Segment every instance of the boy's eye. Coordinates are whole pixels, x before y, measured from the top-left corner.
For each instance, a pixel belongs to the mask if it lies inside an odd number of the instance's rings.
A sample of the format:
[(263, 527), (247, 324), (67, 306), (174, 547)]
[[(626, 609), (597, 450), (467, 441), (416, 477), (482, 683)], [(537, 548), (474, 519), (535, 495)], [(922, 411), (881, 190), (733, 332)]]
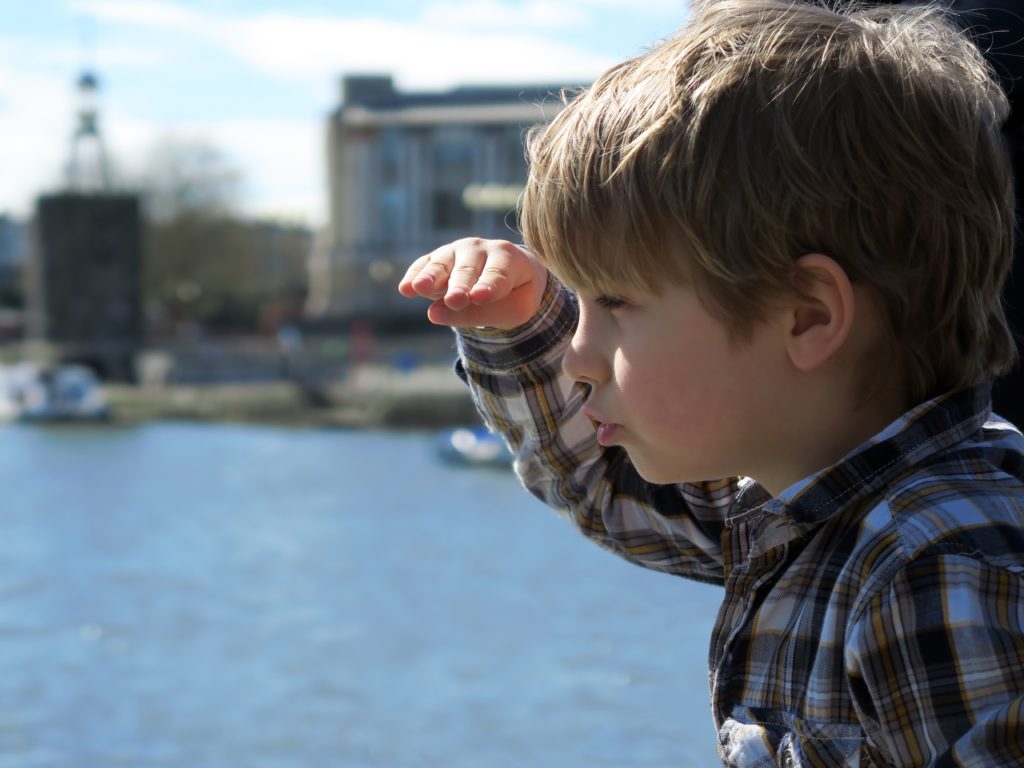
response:
[(627, 304), (626, 300), (619, 297), (606, 295), (596, 296), (595, 303), (603, 308), (611, 310), (625, 306)]

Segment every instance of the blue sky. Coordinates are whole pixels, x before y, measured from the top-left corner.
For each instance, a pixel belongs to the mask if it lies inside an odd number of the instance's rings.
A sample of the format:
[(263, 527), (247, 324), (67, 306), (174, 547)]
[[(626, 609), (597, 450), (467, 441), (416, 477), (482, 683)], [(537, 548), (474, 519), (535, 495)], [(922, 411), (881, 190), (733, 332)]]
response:
[(85, 66), (101, 78), (101, 127), (114, 162), (124, 176), (137, 175), (159, 141), (202, 141), (220, 149), (243, 177), (237, 204), (244, 212), (315, 224), (323, 223), (326, 191), (323, 173), (325, 116), (338, 102), (339, 79), (344, 73), (392, 73), (401, 89), (432, 90), (465, 83), (583, 82), (671, 32), (686, 15), (686, 0), (343, 0), (0, 0), (0, 211), (26, 215), (36, 195), (59, 186), (75, 125), (75, 80)]

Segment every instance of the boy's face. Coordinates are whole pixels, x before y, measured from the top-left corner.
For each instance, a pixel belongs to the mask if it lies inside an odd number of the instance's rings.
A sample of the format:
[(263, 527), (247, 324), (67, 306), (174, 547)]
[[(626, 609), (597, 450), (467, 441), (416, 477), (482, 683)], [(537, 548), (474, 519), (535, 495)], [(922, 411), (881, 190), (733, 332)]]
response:
[(705, 308), (692, 287), (672, 285), (656, 296), (632, 297), (603, 297), (579, 293), (580, 321), (569, 350), (565, 353), (564, 368), (573, 378), (593, 387), (583, 411), (598, 424), (599, 443), (624, 447), (640, 474), (649, 482), (660, 483), (707, 480), (772, 471), (773, 458), (780, 450), (776, 403), (785, 374), (785, 345), (779, 342), (781, 336), (770, 323), (756, 326), (750, 341), (731, 338), (725, 325)]

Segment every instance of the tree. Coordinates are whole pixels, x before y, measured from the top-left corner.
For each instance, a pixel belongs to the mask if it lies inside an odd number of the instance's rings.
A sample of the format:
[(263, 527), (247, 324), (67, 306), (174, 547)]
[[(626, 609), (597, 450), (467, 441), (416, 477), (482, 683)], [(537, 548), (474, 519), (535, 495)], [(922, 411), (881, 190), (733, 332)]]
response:
[(208, 216), (231, 216), (243, 179), (241, 172), (234, 166), (220, 149), (205, 139), (165, 136), (152, 147), (143, 165), (140, 178), (147, 218), (157, 222), (167, 222), (193, 214)]
[(242, 176), (219, 149), (204, 140), (167, 138), (156, 146), (149, 157), (139, 183), (143, 195), (147, 246), (144, 273), (144, 299), (149, 315), (160, 317), (173, 327), (197, 326), (216, 331), (258, 331), (268, 305), (295, 305), (294, 296), (305, 291), (305, 259), (310, 235), (304, 229), (244, 220), (233, 211)]

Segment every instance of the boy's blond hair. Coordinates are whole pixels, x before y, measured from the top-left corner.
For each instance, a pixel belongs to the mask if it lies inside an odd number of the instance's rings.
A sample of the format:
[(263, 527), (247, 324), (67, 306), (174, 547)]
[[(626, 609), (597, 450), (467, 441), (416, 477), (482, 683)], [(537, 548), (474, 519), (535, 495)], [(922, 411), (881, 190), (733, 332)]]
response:
[(987, 379), (1008, 368), (1015, 354), (998, 296), (1012, 258), (1013, 187), (999, 129), (1009, 106), (976, 47), (935, 7), (848, 8), (837, 12), (819, 6), (762, 0), (710, 0), (691, 3), (692, 16), (677, 33), (646, 53), (613, 68), (573, 99), (551, 125), (533, 132), (529, 142), (530, 174), (520, 213), (525, 243), (570, 286), (598, 293), (655, 292), (666, 282), (692, 282), (706, 303), (741, 338), (748, 335), (773, 298), (799, 291), (807, 277), (797, 273), (794, 260), (807, 253), (825, 253), (838, 261), (854, 281), (872, 287), (884, 307), (890, 337), (884, 347), (892, 359), (875, 359), (875, 366), (898, 365), (913, 403)]

